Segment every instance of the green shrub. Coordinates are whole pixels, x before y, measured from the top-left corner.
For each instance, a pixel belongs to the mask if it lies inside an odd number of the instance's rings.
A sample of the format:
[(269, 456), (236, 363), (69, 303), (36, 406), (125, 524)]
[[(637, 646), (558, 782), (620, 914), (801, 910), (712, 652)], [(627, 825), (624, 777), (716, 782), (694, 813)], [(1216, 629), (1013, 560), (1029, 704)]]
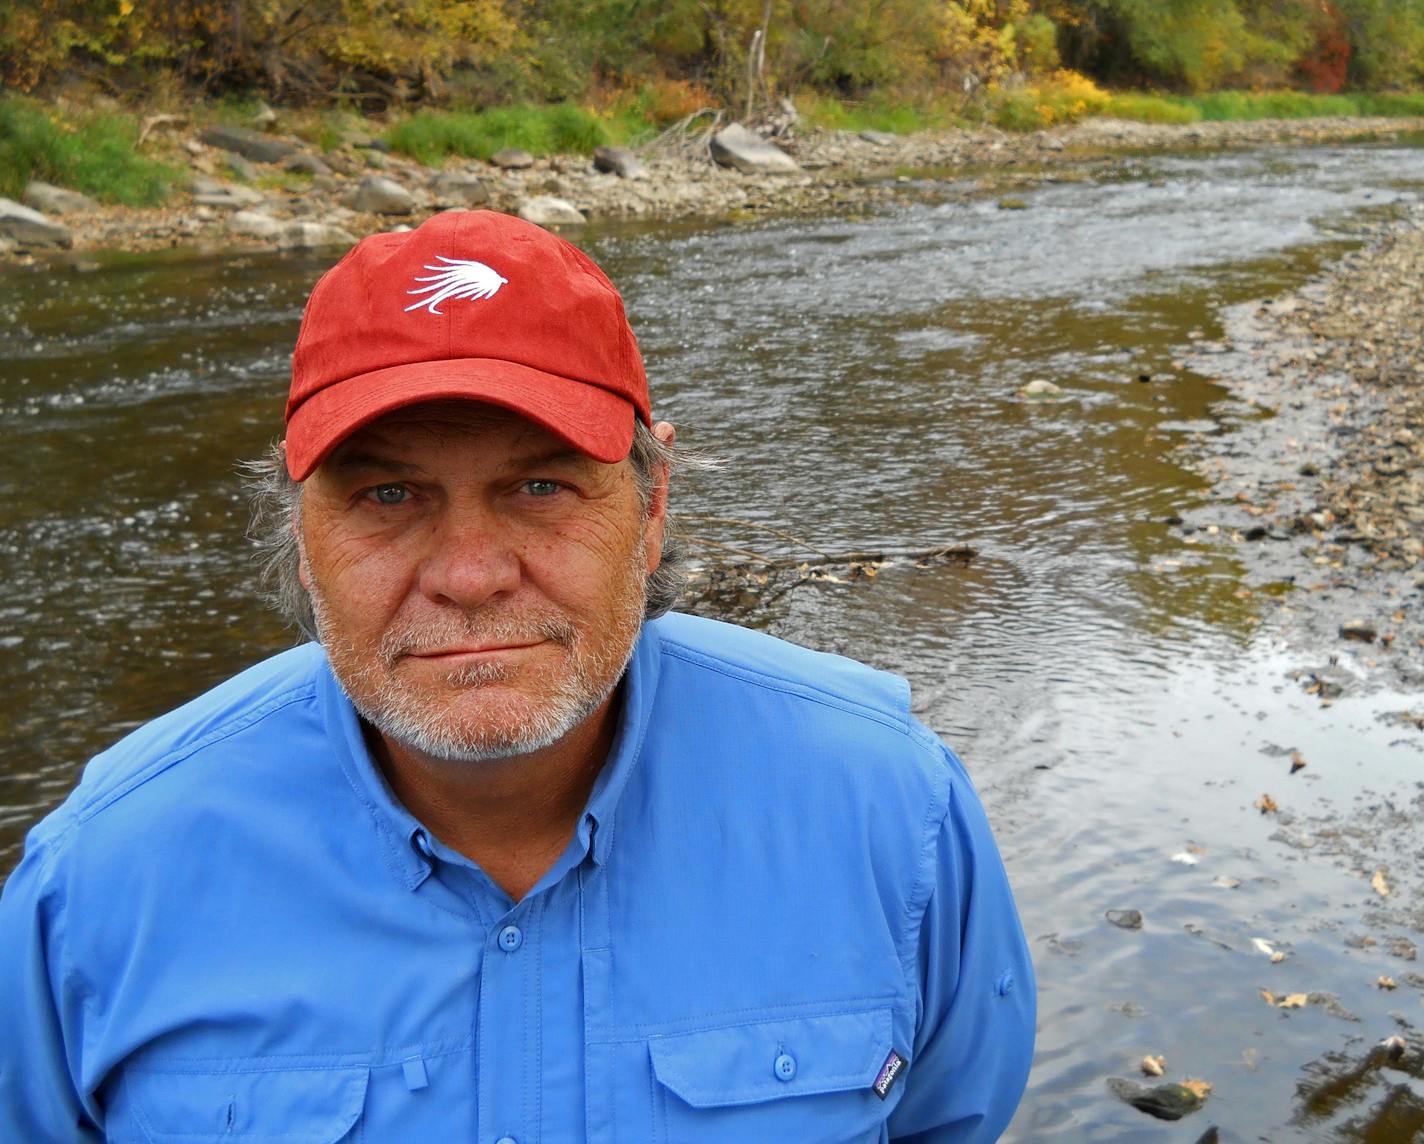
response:
[(910, 103), (896, 104), (880, 101), (845, 101), (827, 96), (807, 95), (798, 97), (795, 102), (799, 116), (812, 126), (852, 132), (871, 130), (902, 134), (948, 125), (951, 116), (944, 109), (932, 106), (922, 107)]
[(536, 155), (555, 153), (587, 153), (616, 139), (609, 122), (574, 104), (566, 103), (548, 106), (514, 105), (475, 112), (419, 112), (386, 131), (385, 140), (392, 148), (428, 165), (437, 164), (449, 154), (486, 160), (499, 150), (518, 147)]
[(33, 100), (12, 96), (0, 98), (0, 194), (17, 198), (31, 179), (38, 179), (84, 192), (104, 202), (144, 207), (162, 202), (181, 174), (174, 168), (148, 158), (137, 151), (139, 127), (132, 117), (115, 114), (94, 114), (66, 120)]
[(1405, 116), (1424, 117), (1424, 93), (1380, 93), (1378, 94), (1359, 94), (1355, 98), (1360, 107), (1360, 114), (1384, 116)]

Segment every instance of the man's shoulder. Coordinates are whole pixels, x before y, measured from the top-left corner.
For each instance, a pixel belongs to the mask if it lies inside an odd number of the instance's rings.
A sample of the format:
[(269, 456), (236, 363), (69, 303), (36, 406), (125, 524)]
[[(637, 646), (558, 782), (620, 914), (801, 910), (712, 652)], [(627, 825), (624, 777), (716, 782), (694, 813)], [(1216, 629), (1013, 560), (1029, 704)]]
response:
[(277, 654), (242, 671), (191, 700), (141, 726), (91, 759), (67, 801), (36, 827), (30, 842), (57, 838), (163, 776), (182, 773), (181, 764), (265, 724), (268, 719), (294, 704), (312, 699), (324, 655), (318, 646), (309, 644)]
[(832, 652), (815, 651), (765, 633), (680, 613), (672, 613), (655, 622), (664, 654), (739, 682), (747, 687), (778, 692), (791, 700), (823, 705), (914, 735), (920, 729), (910, 714), (910, 684), (900, 677)]

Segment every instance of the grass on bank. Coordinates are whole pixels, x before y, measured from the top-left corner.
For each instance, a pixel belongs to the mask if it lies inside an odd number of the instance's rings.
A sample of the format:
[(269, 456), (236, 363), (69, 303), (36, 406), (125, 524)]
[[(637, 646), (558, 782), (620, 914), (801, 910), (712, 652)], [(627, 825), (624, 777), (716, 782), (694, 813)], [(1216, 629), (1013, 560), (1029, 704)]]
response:
[(17, 96), (0, 96), (0, 196), (18, 198), (32, 178), (84, 192), (103, 202), (131, 206), (149, 206), (162, 202), (181, 175), (175, 168), (142, 155), (137, 146), (140, 128), (135, 117), (116, 113), (93, 113), (64, 118), (35, 101)]
[(449, 155), (487, 160), (500, 149), (519, 148), (537, 156), (557, 153), (586, 155), (599, 146), (625, 141), (645, 125), (630, 117), (613, 114), (601, 115), (569, 102), (550, 106), (512, 105), (475, 112), (420, 112), (395, 124), (383, 136), (391, 148), (427, 165), (437, 166)]

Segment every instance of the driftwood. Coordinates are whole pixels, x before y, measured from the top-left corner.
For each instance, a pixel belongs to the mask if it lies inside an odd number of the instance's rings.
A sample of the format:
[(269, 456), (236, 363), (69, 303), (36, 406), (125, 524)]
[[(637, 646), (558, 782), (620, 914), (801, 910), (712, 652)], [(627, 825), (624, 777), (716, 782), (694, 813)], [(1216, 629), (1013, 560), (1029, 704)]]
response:
[[(767, 554), (719, 541), (694, 536), (686, 538), (691, 548), (722, 557), (691, 572), (685, 596), (694, 609), (715, 615), (744, 617), (764, 608), (797, 587), (808, 583), (843, 584), (873, 580), (883, 569), (898, 565), (922, 569), (941, 564), (967, 564), (976, 553), (966, 545), (938, 545), (926, 548), (888, 548), (826, 552), (817, 549), (815, 555)], [(754, 525), (805, 547), (805, 542), (768, 526)]]
[(172, 127), (185, 125), (189, 122), (187, 115), (169, 114), (154, 114), (144, 118), (137, 144), (141, 146), (152, 132), (161, 127)]

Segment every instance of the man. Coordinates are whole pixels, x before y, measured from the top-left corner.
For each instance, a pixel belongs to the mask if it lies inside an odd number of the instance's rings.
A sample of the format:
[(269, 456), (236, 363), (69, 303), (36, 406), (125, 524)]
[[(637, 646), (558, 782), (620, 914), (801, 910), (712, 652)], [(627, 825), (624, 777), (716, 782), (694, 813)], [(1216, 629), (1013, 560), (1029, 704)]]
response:
[(892, 676), (726, 625), (668, 613), (678, 577), (666, 530), (673, 429), (652, 420), (643, 365), (616, 290), (586, 256), (546, 231), (498, 213), (452, 213), (359, 243), (312, 291), (295, 351), (284, 448), (267, 474), (268, 550), (278, 598), (315, 641), (261, 663), (98, 755), (67, 802), (34, 829), (0, 904), (0, 1140), (569, 1143), (574, 1142), (988, 1141), (998, 1137), (1020, 1097), (1033, 1047), (1034, 979), (1009, 889), (982, 810), (958, 761), (908, 713), (908, 687)]

